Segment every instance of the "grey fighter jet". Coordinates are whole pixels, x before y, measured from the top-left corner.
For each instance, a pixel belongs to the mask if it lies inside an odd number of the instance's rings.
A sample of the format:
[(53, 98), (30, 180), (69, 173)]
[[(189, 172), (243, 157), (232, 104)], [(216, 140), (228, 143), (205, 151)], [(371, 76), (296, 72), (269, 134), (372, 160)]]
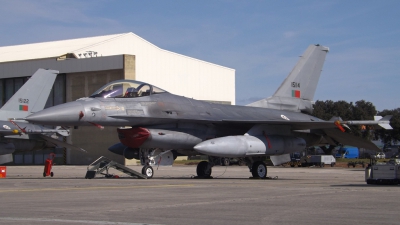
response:
[(63, 128), (59, 127), (55, 129), (28, 123), (24, 120), (18, 119), (19, 118), (24, 118), (33, 112), (37, 112), (43, 109), (45, 105), (57, 75), (58, 71), (52, 70), (39, 69), (32, 76), (7, 102), (0, 110), (0, 164), (12, 162), (12, 153), (17, 152), (29, 151), (58, 146), (76, 149), (78, 148), (48, 136), (54, 134), (62, 136), (69, 136), (69, 131)]
[[(105, 85), (89, 97), (79, 99), (75, 101), (52, 107), (31, 115), (25, 119), (31, 123), (52, 125), (77, 126), (94, 125), (98, 127), (107, 126), (122, 126), (117, 131), (121, 142), (108, 149), (129, 159), (135, 158), (140, 159), (145, 165), (142, 172), (150, 178), (153, 174), (153, 170), (149, 164), (156, 164), (180, 154), (186, 155), (195, 154), (204, 154), (209, 156), (209, 161), (203, 161), (197, 165), (197, 174), (201, 177), (210, 177), (212, 167), (215, 163), (215, 157), (244, 157), (253, 177), (265, 178), (267, 174), (267, 169), (264, 163), (265, 156), (275, 156), (304, 150), (308, 146), (312, 146), (324, 144), (343, 144), (373, 149), (378, 149), (373, 143), (343, 132), (352, 121), (342, 121), (338, 119), (330, 121), (325, 121), (304, 113), (312, 111), (312, 100), (328, 48), (318, 45), (311, 45), (300, 59), (298, 63), (273, 96), (245, 106), (215, 104), (172, 94), (151, 84), (130, 80), (118, 80)], [(366, 121), (370, 124), (387, 126), (389, 122), (387, 117), (377, 121)]]

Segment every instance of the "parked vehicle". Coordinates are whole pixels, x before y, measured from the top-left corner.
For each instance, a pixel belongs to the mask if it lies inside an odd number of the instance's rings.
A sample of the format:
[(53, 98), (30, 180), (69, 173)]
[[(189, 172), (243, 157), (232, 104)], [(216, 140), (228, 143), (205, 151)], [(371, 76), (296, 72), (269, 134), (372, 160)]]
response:
[(370, 165), (366, 168), (365, 173), (365, 180), (367, 184), (385, 184), (396, 185), (400, 183), (400, 159), (392, 159), (387, 163), (381, 163), (373, 165)]
[(301, 154), (299, 152), (295, 152), (290, 154), (291, 161), (287, 163), (289, 166), (294, 167), (296, 166), (301, 167)]
[(323, 167), (326, 165), (330, 165), (331, 167), (335, 166), (336, 162), (336, 159), (331, 155), (311, 155), (303, 157), (303, 159), (302, 164), (301, 162), (302, 167), (314, 166), (318, 166)]
[(335, 158), (340, 158), (355, 159), (359, 158), (359, 149), (355, 147), (345, 146), (347, 147), (342, 147), (340, 148), (335, 156)]

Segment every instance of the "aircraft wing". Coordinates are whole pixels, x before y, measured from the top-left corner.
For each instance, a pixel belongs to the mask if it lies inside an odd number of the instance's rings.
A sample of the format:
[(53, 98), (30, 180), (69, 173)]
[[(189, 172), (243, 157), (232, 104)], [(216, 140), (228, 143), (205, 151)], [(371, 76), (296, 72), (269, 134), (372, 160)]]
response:
[[(156, 124), (169, 123), (185, 122), (206, 123), (223, 124), (225, 125), (230, 124), (240, 126), (252, 126), (258, 124), (263, 124), (286, 125), (290, 125), (293, 130), (315, 129), (336, 128), (334, 121), (294, 121), (272, 120), (237, 120), (215, 119), (201, 119), (203, 118), (197, 119), (193, 119), (173, 117), (169, 118), (161, 117), (155, 117), (150, 116), (146, 117), (141, 117), (139, 125), (135, 120), (135, 124), (139, 127), (141, 122), (144, 125), (148, 125), (152, 123)], [(109, 117), (117, 119), (125, 119), (127, 120), (138, 119), (128, 115), (114, 115)]]
[(376, 145), (371, 142), (367, 141), (364, 139), (360, 137), (358, 137), (348, 133), (344, 133), (336, 129), (324, 129), (323, 131), (331, 138), (344, 145), (356, 146), (361, 148), (370, 149), (368, 150), (382, 151)]
[(251, 124), (255, 125), (256, 124), (264, 124), (283, 125), (287, 125), (291, 126), (293, 130), (299, 130), (318, 129), (322, 129), (337, 128), (338, 126), (332, 121), (286, 121), (278, 120), (280, 121), (274, 120), (267, 120), (269, 121), (263, 120), (222, 120), (223, 123), (244, 124)]
[[(341, 126), (365, 124), (372, 125), (379, 125), (383, 128), (387, 129), (391, 129), (390, 125), (386, 124), (389, 120), (375, 120), (353, 121), (342, 121), (338, 120), (334, 121), (333, 120), (327, 121), (315, 121), (293, 120), (239, 120), (223, 119), (203, 118), (197, 119), (189, 118), (191, 119), (172, 116), (170, 118), (160, 117), (154, 117), (151, 116), (147, 117), (143, 117), (139, 118), (140, 122), (144, 125), (148, 125), (150, 123), (158, 124), (163, 123), (189, 122), (204, 123), (226, 124), (230, 124), (240, 126), (252, 126), (258, 124), (288, 125), (292, 127), (292, 130), (324, 129), (338, 128), (344, 132), (346, 130)], [(124, 119), (128, 120), (133, 119), (133, 117), (129, 115), (112, 115), (111, 118), (120, 119)], [(389, 127), (381, 126), (383, 124)], [(137, 117), (134, 119), (139, 119)]]
[(82, 151), (82, 152), (87, 153), (87, 151), (83, 149), (72, 145), (65, 142), (61, 141), (57, 139), (52, 138), (48, 136), (40, 134), (36, 135), (40, 138), (45, 140), (56, 145), (56, 146), (63, 147), (75, 150)]
[(185, 122), (206, 123), (223, 123), (223, 120), (211, 119), (200, 119), (175, 117), (171, 116), (170, 118), (166, 117), (156, 117), (152, 116), (140, 117), (133, 117), (129, 115), (112, 115), (107, 117), (118, 119), (126, 119), (127, 121), (136, 120), (141, 121), (139, 122), (135, 121), (136, 126), (144, 125), (142, 126), (148, 125), (153, 123), (155, 124), (170, 123)]

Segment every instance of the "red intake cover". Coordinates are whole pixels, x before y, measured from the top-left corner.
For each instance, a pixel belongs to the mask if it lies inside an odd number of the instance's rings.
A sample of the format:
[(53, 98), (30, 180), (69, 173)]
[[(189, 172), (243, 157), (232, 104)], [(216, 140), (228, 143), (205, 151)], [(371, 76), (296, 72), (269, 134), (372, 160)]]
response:
[(122, 144), (131, 148), (138, 148), (147, 140), (150, 135), (150, 133), (146, 128), (138, 127), (133, 127), (135, 128), (126, 129), (122, 129), (118, 128), (117, 130), (120, 141)]

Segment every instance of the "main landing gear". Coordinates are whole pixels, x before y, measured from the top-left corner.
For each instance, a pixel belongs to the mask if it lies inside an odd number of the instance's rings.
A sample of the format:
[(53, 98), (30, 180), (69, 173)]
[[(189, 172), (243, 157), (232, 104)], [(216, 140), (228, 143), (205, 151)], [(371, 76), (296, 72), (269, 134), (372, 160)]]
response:
[[(260, 161), (257, 161), (252, 164), (250, 171), (252, 174), (253, 178), (259, 178), (263, 179), (266, 178), (267, 172), (267, 168), (264, 162)], [(250, 166), (249, 167), (250, 169)]]
[[(263, 179), (267, 177), (267, 168), (264, 162), (263, 163), (263, 158), (245, 158), (245, 161), (248, 166), (253, 178), (258, 178)], [(216, 157), (209, 157), (209, 161), (201, 161), (197, 166), (196, 170), (197, 174), (197, 178), (212, 178), (211, 174), (212, 172), (212, 167), (217, 164), (218, 164), (218, 158)]]
[(197, 169), (196, 170), (198, 178), (213, 178), (211, 177), (212, 169), (212, 163), (206, 161), (202, 161), (197, 165)]

